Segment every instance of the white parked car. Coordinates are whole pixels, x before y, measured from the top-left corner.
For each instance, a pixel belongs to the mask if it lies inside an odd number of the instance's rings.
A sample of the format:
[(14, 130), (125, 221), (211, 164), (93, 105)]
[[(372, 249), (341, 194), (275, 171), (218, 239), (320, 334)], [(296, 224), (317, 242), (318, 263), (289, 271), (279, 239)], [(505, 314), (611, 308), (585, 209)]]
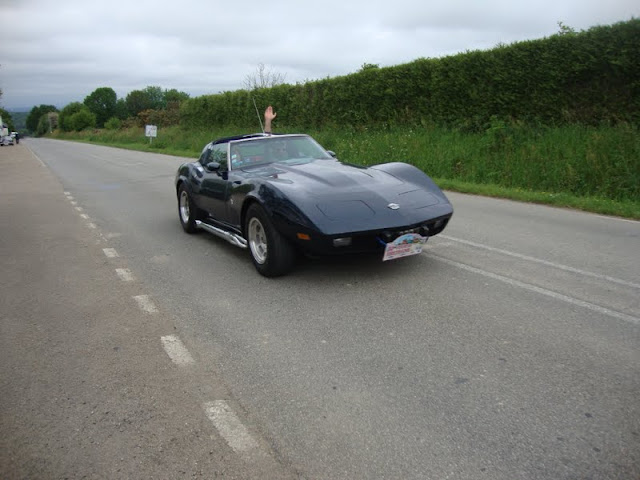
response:
[(13, 145), (14, 145), (14, 140), (13, 136), (9, 135), (8, 135), (0, 138), (0, 146)]

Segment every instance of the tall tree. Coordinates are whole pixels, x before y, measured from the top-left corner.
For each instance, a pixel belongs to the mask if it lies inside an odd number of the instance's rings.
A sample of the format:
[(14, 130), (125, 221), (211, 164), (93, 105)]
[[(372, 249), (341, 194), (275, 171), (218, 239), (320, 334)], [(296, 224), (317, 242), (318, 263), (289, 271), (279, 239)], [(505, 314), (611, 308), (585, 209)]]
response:
[(2, 120), (7, 126), (10, 132), (15, 130), (15, 127), (10, 113), (4, 109), (0, 107), (0, 116)]
[(129, 116), (137, 116), (139, 112), (153, 108), (152, 107), (151, 100), (147, 92), (140, 90), (133, 90), (127, 95), (125, 100)]
[(128, 117), (128, 113), (126, 101), (124, 98), (119, 98), (116, 103), (115, 114), (114, 116), (119, 119), (122, 120), (126, 119)]
[(32, 108), (26, 120), (26, 126), (29, 131), (33, 133), (37, 131), (38, 124), (41, 117), (45, 114), (51, 112), (57, 112), (58, 110), (55, 106), (51, 105), (40, 105)]
[(190, 98), (189, 94), (179, 91), (176, 89), (171, 89), (169, 90), (165, 90), (164, 95), (165, 101), (167, 105), (170, 103), (180, 103)]
[(77, 113), (84, 109), (88, 111), (88, 107), (82, 103), (78, 102), (72, 102), (64, 107), (61, 111), (59, 116), (58, 123), (61, 130), (66, 131), (71, 131), (75, 130), (75, 124), (72, 120), (72, 117)]
[(267, 68), (263, 63), (259, 63), (256, 69), (255, 73), (246, 75), (243, 83), (245, 90), (254, 90), (260, 88), (269, 88), (285, 83), (286, 74), (281, 74)]
[(165, 94), (160, 86), (148, 86), (143, 90), (147, 95), (150, 102), (150, 109), (159, 110), (166, 108), (166, 101)]
[(115, 91), (109, 87), (99, 87), (84, 99), (84, 104), (88, 107), (89, 111), (95, 115), (97, 128), (102, 128), (107, 120), (116, 115), (116, 107), (117, 97)]

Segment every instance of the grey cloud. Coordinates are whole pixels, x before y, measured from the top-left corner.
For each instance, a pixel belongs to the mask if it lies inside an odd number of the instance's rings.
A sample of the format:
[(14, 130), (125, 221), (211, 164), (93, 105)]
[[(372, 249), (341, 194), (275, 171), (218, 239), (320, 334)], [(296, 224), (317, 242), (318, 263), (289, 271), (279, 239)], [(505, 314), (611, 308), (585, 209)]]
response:
[(84, 0), (26, 0), (11, 2), (0, 0), (0, 16), (3, 20), (0, 47), (0, 88), (4, 92), (0, 103), (4, 108), (29, 107), (42, 103), (64, 105), (72, 101), (81, 101), (97, 87), (111, 86), (121, 98), (133, 90), (152, 85), (181, 90), (197, 95), (241, 88), (245, 77), (255, 72), (258, 63), (263, 63), (292, 83), (341, 75), (356, 71), (364, 63), (376, 63), (385, 66), (408, 62), (423, 57), (438, 57), (468, 50), (491, 48), (497, 44), (547, 36), (556, 32), (558, 20), (577, 29), (629, 19), (640, 12), (637, 1), (611, 0), (605, 3), (594, 0), (543, 0), (539, 2), (516, 0), (451, 0), (447, 2), (418, 0), (351, 0), (328, 0), (313, 3), (288, 0), (266, 3), (262, 0), (229, 1), (183, 0), (176, 2), (153, 0), (111, 0), (107, 2), (88, 2)]

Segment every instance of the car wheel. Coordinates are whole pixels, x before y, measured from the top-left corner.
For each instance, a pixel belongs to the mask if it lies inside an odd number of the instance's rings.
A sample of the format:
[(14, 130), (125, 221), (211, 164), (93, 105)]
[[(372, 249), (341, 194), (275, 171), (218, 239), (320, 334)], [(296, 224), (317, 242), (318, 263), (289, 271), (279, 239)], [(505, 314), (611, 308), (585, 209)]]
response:
[(250, 252), (254, 266), (259, 273), (267, 277), (274, 277), (282, 275), (286, 273), (292, 268), (295, 256), (293, 247), (289, 243), (276, 229), (268, 216), (262, 207), (254, 203), (249, 207), (246, 217), (245, 230)]
[(179, 187), (178, 198), (178, 209), (180, 222), (185, 232), (189, 233), (193, 233), (197, 232), (196, 222), (197, 216), (197, 208), (193, 202), (191, 196), (183, 184)]

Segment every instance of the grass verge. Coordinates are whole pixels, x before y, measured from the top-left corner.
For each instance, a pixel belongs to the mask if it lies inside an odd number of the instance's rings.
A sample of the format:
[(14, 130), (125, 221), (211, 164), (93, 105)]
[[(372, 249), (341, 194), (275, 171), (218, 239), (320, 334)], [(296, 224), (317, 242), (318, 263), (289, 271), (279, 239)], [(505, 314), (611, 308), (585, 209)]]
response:
[[(336, 151), (342, 161), (365, 165), (379, 164), (381, 159), (411, 163), (428, 173), (441, 188), (452, 191), (581, 210), (600, 214), (640, 220), (640, 133), (637, 128), (629, 125), (596, 127), (576, 126), (534, 128), (502, 124), (489, 126), (486, 132), (470, 133), (435, 128), (423, 129), (399, 128), (380, 130), (355, 129), (308, 132), (326, 148)], [(50, 137), (134, 150), (192, 158), (197, 158), (205, 144), (215, 138), (236, 134), (244, 130), (231, 127), (222, 131), (186, 131), (177, 127), (159, 128), (159, 136), (150, 143), (141, 127), (118, 130), (95, 130), (80, 132), (54, 132)], [(294, 127), (282, 131), (301, 131)]]

